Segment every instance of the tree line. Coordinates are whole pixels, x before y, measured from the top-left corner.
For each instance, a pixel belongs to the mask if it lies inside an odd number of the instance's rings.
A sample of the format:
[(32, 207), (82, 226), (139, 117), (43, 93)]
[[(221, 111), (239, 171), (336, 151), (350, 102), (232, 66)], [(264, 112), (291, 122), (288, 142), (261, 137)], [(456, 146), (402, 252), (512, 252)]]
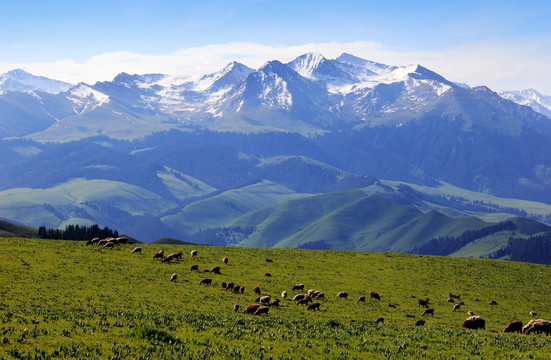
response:
[(65, 230), (55, 229), (48, 229), (44, 226), (39, 227), (38, 232), (38, 237), (42, 239), (78, 240), (87, 241), (96, 238), (102, 239), (111, 237), (115, 238), (119, 237), (118, 232), (107, 227), (101, 228), (96, 224), (89, 226), (82, 226), (78, 225), (66, 225)]
[(489, 257), (494, 259), (507, 258), (512, 261), (519, 261), (543, 264), (551, 264), (551, 239), (541, 235), (536, 236), (532, 236), (527, 239), (523, 238), (509, 238), (508, 245), (504, 248), (492, 253)]

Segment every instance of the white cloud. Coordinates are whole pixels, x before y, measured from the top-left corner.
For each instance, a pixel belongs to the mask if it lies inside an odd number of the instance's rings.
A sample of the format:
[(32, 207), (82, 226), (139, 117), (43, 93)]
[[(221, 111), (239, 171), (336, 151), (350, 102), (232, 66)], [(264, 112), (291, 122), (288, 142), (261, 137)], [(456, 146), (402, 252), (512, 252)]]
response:
[(379, 43), (363, 41), (344, 43), (313, 43), (294, 46), (266, 45), (244, 42), (234, 42), (189, 48), (167, 55), (136, 54), (122, 51), (106, 53), (94, 56), (84, 63), (78, 63), (70, 59), (49, 63), (28, 63), (24, 64), (0, 63), (0, 74), (18, 67), (37, 75), (41, 75), (73, 83), (84, 82), (91, 84), (100, 81), (110, 80), (121, 72), (142, 74), (149, 73), (161, 73), (177, 75), (199, 75), (219, 70), (228, 63), (235, 60), (253, 68), (257, 68), (267, 61), (275, 59), (286, 62), (306, 52), (318, 52), (329, 58), (334, 58), (345, 52), (370, 60), (393, 65), (403, 65), (418, 63), (442, 75), (452, 81), (464, 82), (470, 85), (486, 85), (495, 90), (509, 89), (516, 90), (531, 87), (545, 94), (551, 94), (551, 73), (548, 66), (551, 62), (551, 36), (539, 36), (491, 40), (440, 49), (425, 51), (415, 51), (391, 48)]

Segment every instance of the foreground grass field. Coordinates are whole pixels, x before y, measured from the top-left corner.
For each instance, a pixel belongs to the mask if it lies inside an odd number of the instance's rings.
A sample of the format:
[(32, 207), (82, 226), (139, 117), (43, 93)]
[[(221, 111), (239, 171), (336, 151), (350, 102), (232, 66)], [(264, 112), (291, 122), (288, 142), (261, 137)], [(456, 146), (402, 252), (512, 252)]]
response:
[[(134, 245), (124, 245), (111, 249), (86, 245), (82, 242), (1, 238), (0, 243), (0, 358), (46, 359), (51, 358), (145, 359), (180, 358), (269, 358), (277, 359), (324, 358), (400, 359), (405, 358), (524, 358), (551, 359), (551, 338), (544, 335), (527, 335), (503, 333), (503, 327), (511, 320), (530, 321), (529, 311), (536, 311), (538, 318), (551, 319), (551, 266), (475, 259), (404, 255), (400, 254), (219, 247), (160, 245), (142, 245), (143, 254), (130, 254)], [(267, 315), (255, 316), (232, 311), (235, 303), (243, 309), (259, 296), (252, 291), (255, 285), (260, 287), (262, 293), (279, 298), (284, 289), (291, 295)], [(290, 289), (298, 282), (327, 294), (318, 312), (312, 312), (288, 299), (299, 293)], [(461, 325), (468, 311), (472, 311), (486, 320), (486, 330), (464, 330)], [(184, 252), (183, 259), (169, 264), (151, 258), (161, 248), (167, 253)], [(246, 288), (243, 294), (226, 293), (221, 286), (221, 282), (233, 282)], [(465, 304), (460, 310), (452, 311), (453, 304), (447, 301), (449, 293), (460, 294)], [(422, 316), (424, 308), (418, 306), (418, 299), (428, 297), (435, 316)], [(198, 264), (200, 270), (221, 266), (221, 275), (189, 271), (192, 264)], [(212, 286), (198, 285), (201, 277), (213, 278)], [(369, 298), (370, 289), (382, 295), (380, 301)], [(348, 291), (349, 299), (336, 299), (336, 293)], [(413, 326), (420, 319), (427, 321), (424, 327)], [(189, 254), (192, 249), (198, 250), (198, 256), (192, 259)], [(359, 296), (367, 296), (366, 302), (355, 303)], [(173, 272), (179, 275), (174, 283), (169, 280)], [(225, 255), (230, 259), (226, 266), (221, 260)], [(384, 323), (374, 323), (378, 317), (384, 317)], [(498, 305), (489, 305), (490, 300), (496, 300)]]

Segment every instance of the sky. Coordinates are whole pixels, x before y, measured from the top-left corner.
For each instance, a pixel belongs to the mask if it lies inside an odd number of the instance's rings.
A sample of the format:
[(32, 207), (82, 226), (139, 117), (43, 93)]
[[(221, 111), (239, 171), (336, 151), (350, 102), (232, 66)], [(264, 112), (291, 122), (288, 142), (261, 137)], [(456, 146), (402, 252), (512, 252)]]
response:
[(546, 95), (551, 94), (551, 0), (514, 1), (442, 1), (401, 1), (319, 0), (315, 1), (285, 0), (154, 0), (77, 0), (0, 0), (0, 74), (19, 67), (31, 73), (73, 83), (111, 80), (120, 72), (134, 74), (157, 73), (193, 76), (217, 71), (233, 60), (256, 69), (269, 60), (289, 61), (305, 53), (318, 52), (330, 60), (345, 52), (366, 59), (390, 65), (420, 64), (451, 80), (472, 86), (485, 85), (496, 91), (532, 88)]

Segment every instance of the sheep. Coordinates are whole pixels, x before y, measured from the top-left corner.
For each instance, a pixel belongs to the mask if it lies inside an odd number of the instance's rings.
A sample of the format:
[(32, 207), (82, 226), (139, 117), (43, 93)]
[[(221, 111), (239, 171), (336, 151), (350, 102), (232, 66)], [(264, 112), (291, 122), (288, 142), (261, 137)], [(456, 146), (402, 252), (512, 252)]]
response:
[(278, 309), (280, 301), (279, 299), (273, 299), (269, 302), (269, 306), (273, 307), (277, 307)]
[(360, 296), (357, 301), (357, 303), (361, 302), (365, 302), (366, 298), (365, 296)]
[(174, 259), (177, 259), (181, 253), (173, 253), (171, 254), (170, 254), (165, 258), (170, 259), (167, 261), (170, 261)]
[(238, 312), (239, 310), (239, 305), (238, 304), (234, 304), (233, 310), (234, 312)]
[(109, 241), (106, 239), (102, 239), (101, 241), (100, 239), (97, 243), (98, 246), (102, 246)]
[(384, 323), (384, 318), (382, 317), (378, 317), (375, 322), (378, 323)]
[(282, 299), (286, 299), (287, 295), (288, 295), (287, 292), (288, 291), (282, 291), (281, 295)]
[(133, 249), (131, 253), (139, 253), (141, 254), (142, 249), (141, 247), (137, 247)]
[(298, 283), (294, 285), (292, 289), (293, 290), (303, 290), (304, 288), (304, 284), (300, 284)]
[(221, 285), (221, 286), (224, 290), (225, 288), (226, 290), (227, 284), (226, 282), (222, 282)]
[(91, 245), (95, 243), (91, 240), (88, 240), (86, 243), (86, 245)]
[(425, 324), (425, 320), (418, 320), (415, 324), (415, 326), (424, 326)]
[(246, 309), (245, 309), (243, 313), (248, 314), (255, 313), (256, 311), (260, 306), (259, 304), (252, 304), (248, 305)]
[(380, 300), (380, 298), (379, 294), (373, 291), (371, 291), (369, 292), (370, 298)]
[(192, 250), (190, 254), (192, 258), (196, 256), (197, 256), (198, 252), (196, 250)]
[(472, 311), (468, 311), (467, 313), (469, 316), (473, 316), (476, 314)]
[(172, 258), (167, 256), (166, 258), (162, 259), (162, 263), (171, 263), (169, 262), (173, 259)]
[(307, 295), (312, 296), (312, 294), (316, 291), (312, 289), (311, 289), (307, 291)]
[(455, 295), (451, 293), (449, 293), (449, 297), (452, 298), (456, 299), (460, 299), (460, 294)]
[(241, 286), (239, 290), (242, 295), (244, 292), (245, 287), (243, 286)]
[(464, 321), (463, 326), (464, 328), (471, 329), (485, 329), (485, 320), (479, 316), (471, 316)]
[(459, 304), (455, 304), (453, 307), (453, 311), (455, 311), (459, 309), (460, 309), (461, 305)]
[(312, 310), (316, 311), (317, 309), (318, 311), (321, 304), (317, 302), (315, 302), (313, 303), (308, 305), (306, 309), (307, 311)]
[(326, 295), (322, 292), (321, 292), (319, 293), (315, 296), (316, 301), (317, 300), (319, 300), (324, 298), (325, 296)]
[(489, 303), (491, 305), (497, 305), (497, 302), (494, 300), (490, 300)]
[(347, 299), (348, 295), (348, 293), (346, 292), (339, 292), (336, 296), (336, 298), (343, 298)]
[(171, 282), (175, 281), (177, 278), (177, 274), (175, 273), (173, 273), (170, 279)]
[(299, 301), (304, 299), (305, 298), (305, 294), (297, 294), (297, 296), (296, 294), (292, 300), (295, 301)]
[(268, 258), (266, 258), (266, 262), (268, 262), (272, 263), (274, 261)]
[(523, 326), (521, 321), (512, 321), (506, 325), (503, 331), (504, 332), (517, 332), (521, 333), (522, 332), (522, 328)]
[(312, 298), (316, 298), (321, 292), (319, 291), (315, 291), (310, 295)]
[(153, 259), (159, 258), (162, 259), (164, 258), (164, 252), (165, 251), (161, 250), (160, 251), (156, 253), (153, 255)]
[(547, 337), (551, 331), (551, 322), (544, 320), (540, 320), (542, 321), (537, 321), (533, 323), (532, 324), (526, 331), (525, 333), (528, 334), (534, 332), (538, 334), (541, 333), (545, 333)]
[(300, 305), (307, 305), (309, 304), (309, 300), (307, 298), (303, 298), (303, 299), (298, 300), (296, 304), (297, 306)]
[(202, 278), (199, 283), (201, 286), (201, 284), (210, 285), (212, 283), (212, 279), (208, 278)]
[(268, 294), (267, 296), (263, 296), (259, 298), (261, 304), (262, 303), (269, 303), (271, 299), (271, 298)]
[(260, 295), (261, 293), (259, 286), (254, 286), (253, 288), (253, 292)]
[(115, 239), (118, 243), (122, 244), (126, 244), (128, 242), (128, 238), (126, 237), (119, 237)]
[(533, 311), (530, 311), (529, 315), (530, 313), (530, 316), (534, 317), (537, 316), (537, 313)]
[(267, 272), (263, 275), (266, 277), (271, 277), (272, 276), (271, 273)]
[(232, 291), (235, 293), (239, 293), (241, 288), (241, 286), (237, 286), (237, 285), (233, 287)]
[(235, 284), (232, 282), (230, 282), (226, 284), (225, 290), (228, 291), (226, 290), (231, 290), (233, 289)]
[(209, 270), (210, 273), (221, 274), (220, 271), (220, 266), (216, 266)]
[(104, 244), (103, 248), (114, 248), (114, 243), (112, 242), (108, 242)]
[(430, 308), (428, 308), (423, 312), (422, 316), (429, 315), (434, 316), (434, 309)]
[(193, 264), (190, 268), (190, 271), (199, 271), (198, 265), (196, 263), (194, 266)]
[(523, 327), (522, 331), (523, 333), (527, 333), (528, 329), (532, 327), (531, 326), (535, 323), (538, 322), (547, 321), (542, 319), (538, 319), (536, 320), (531, 320)]
[(396, 308), (397, 306), (397, 305), (389, 303), (388, 302), (388, 307), (391, 308)]
[(268, 313), (270, 308), (265, 306), (260, 306), (254, 313), (254, 315), (259, 315), (264, 314), (268, 315)]
[(228, 260), (229, 261), (227, 257), (224, 257), (222, 260), (222, 261), (224, 264), (228, 264)]
[(477, 298), (473, 298), (473, 301), (477, 301), (475, 302), (481, 301)]
[(450, 298), (447, 299), (447, 302), (449, 302), (453, 303), (454, 301), (454, 299), (450, 297)]
[(422, 307), (428, 308), (429, 298), (425, 299), (427, 300), (419, 299), (418, 300), (418, 305), (419, 307), (424, 306)]

